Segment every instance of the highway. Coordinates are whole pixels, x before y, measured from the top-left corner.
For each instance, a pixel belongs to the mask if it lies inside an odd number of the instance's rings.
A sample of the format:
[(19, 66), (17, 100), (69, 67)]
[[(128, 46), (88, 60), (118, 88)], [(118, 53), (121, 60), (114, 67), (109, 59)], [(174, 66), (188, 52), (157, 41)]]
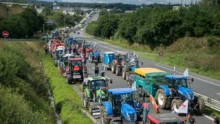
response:
[[(83, 35), (83, 34), (82, 30), (80, 34), (77, 34), (71, 33), (70, 36), (75, 37), (80, 37), (88, 42), (92, 42), (97, 43), (98, 46), (99, 44), (99, 48), (102, 52), (109, 51), (114, 51), (112, 52), (121, 51), (127, 51), (129, 50), (122, 49), (111, 45), (87, 36)], [(121, 76), (117, 76), (110, 71), (107, 71), (105, 75), (113, 79), (113, 84), (110, 85), (110, 88), (123, 88), (127, 87), (127, 84), (125, 80), (123, 80)], [(141, 59), (144, 63), (143, 67), (155, 67), (164, 70), (168, 72), (173, 72), (169, 70), (171, 68), (151, 61), (146, 59)], [(202, 84), (206, 84), (206, 86), (207, 86), (211, 85), (205, 82), (198, 84), (196, 84), (203, 81), (200, 81), (195, 78), (195, 82), (192, 86), (194, 90), (198, 89), (197, 93), (198, 91), (202, 91), (199, 93), (203, 94), (205, 92), (205, 86), (201, 86), (199, 85)], [(204, 116), (198, 116), (194, 115), (195, 120), (196, 118), (197, 124), (211, 124), (211, 120)], [(87, 66), (89, 74), (93, 74), (94, 70), (91, 68), (94, 67), (94, 64), (91, 63), (87, 61)], [(215, 89), (216, 91), (220, 88), (218, 87), (213, 85), (214, 86), (208, 88)], [(172, 111), (166, 110), (161, 110), (161, 112), (170, 112)], [(151, 113), (155, 112), (154, 111), (152, 107), (151, 109)], [(196, 75), (191, 75), (194, 76), (195, 76), (199, 78), (203, 78)], [(101, 70), (101, 65), (103, 64), (99, 64)], [(202, 87), (204, 88), (204, 89), (199, 90)], [(210, 93), (205, 94), (206, 95)], [(165, 68), (162, 67), (167, 67)], [(196, 88), (197, 87), (199, 88)]]

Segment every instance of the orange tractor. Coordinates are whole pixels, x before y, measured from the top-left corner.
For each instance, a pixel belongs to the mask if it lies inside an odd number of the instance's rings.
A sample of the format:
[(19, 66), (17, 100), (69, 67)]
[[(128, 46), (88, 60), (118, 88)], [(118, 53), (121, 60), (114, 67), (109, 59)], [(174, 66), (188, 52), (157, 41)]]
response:
[(122, 74), (122, 68), (125, 63), (127, 59), (127, 53), (121, 53), (123, 54), (119, 53), (121, 54), (115, 54), (115, 57), (111, 64), (111, 69), (112, 73), (116, 73), (117, 77), (118, 76)]

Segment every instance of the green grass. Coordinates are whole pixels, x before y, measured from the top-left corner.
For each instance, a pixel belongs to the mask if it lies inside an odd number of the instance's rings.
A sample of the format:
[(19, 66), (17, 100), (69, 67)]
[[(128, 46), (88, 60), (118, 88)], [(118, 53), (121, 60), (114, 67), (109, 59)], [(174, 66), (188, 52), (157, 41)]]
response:
[(205, 113), (206, 115), (210, 115), (210, 117), (213, 113), (214, 114), (218, 117), (220, 117), (220, 112), (215, 111), (212, 109), (208, 107), (206, 107)]
[(80, 91), (83, 91), (82, 85), (80, 84), (76, 84)]
[[(207, 38), (183, 38), (178, 40), (175, 44), (170, 46), (171, 47), (164, 48), (163, 46), (159, 46), (157, 47), (153, 50), (151, 50), (149, 46), (145, 45), (141, 45), (135, 44), (130, 45), (128, 42), (122, 39), (116, 40), (109, 40), (109, 39), (92, 36), (94, 38), (108, 43), (119, 47), (138, 52), (142, 52), (138, 54), (141, 58), (145, 58), (156, 62), (171, 66), (175, 66), (180, 69), (184, 70), (189, 67), (189, 71), (215, 79), (220, 80), (220, 71), (219, 69), (220, 67), (218, 63), (220, 62), (219, 56), (218, 54), (219, 50), (215, 53), (209, 53), (213, 51), (209, 49), (206, 42)], [(158, 52), (162, 50), (164, 51), (164, 55), (159, 57)], [(90, 36), (92, 35), (90, 35), (85, 33), (85, 35)]]
[(80, 98), (77, 94), (72, 88), (71, 85), (70, 85), (66, 83), (64, 78), (61, 75), (58, 70), (54, 65), (52, 59), (48, 56), (44, 56), (42, 60), (43, 60), (44, 67), (46, 75), (49, 77), (49, 82), (52, 93), (53, 94), (56, 106), (57, 109), (60, 114), (61, 119), (63, 124), (88, 124), (93, 122), (83, 114), (82, 113), (80, 109), (82, 108), (82, 104)]

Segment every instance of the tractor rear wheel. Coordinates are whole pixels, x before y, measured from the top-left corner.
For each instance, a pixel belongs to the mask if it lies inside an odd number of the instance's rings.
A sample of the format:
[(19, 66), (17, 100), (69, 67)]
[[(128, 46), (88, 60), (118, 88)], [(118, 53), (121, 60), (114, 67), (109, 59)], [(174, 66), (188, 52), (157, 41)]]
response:
[(156, 99), (158, 103), (158, 107), (164, 109), (165, 109), (169, 107), (170, 106), (166, 104), (168, 104), (167, 101), (167, 97), (162, 89), (159, 89), (157, 90)]
[(182, 102), (182, 100), (177, 99), (173, 99), (172, 102), (171, 106), (174, 110), (175, 106), (177, 109), (181, 106)]
[(120, 74), (120, 69), (118, 65), (116, 68), (116, 75), (119, 76)]
[(125, 79), (126, 79), (126, 67), (123, 67), (122, 70), (122, 78)]
[(114, 75), (115, 72), (115, 65), (113, 61), (111, 65), (111, 70)]
[(198, 101), (196, 102), (199, 104), (198, 111), (197, 109), (198, 114), (203, 114), (205, 110), (205, 104), (204, 100), (200, 97), (198, 97)]

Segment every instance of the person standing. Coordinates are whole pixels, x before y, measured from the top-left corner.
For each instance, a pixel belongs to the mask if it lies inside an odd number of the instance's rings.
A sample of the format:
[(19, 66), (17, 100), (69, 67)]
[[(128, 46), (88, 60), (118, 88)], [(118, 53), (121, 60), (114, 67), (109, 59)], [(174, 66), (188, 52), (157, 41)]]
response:
[(219, 122), (219, 118), (214, 114), (212, 116), (214, 120), (213, 119), (212, 124), (220, 124)]
[(196, 124), (196, 120), (194, 119), (190, 113), (188, 113), (188, 120), (189, 124)]

